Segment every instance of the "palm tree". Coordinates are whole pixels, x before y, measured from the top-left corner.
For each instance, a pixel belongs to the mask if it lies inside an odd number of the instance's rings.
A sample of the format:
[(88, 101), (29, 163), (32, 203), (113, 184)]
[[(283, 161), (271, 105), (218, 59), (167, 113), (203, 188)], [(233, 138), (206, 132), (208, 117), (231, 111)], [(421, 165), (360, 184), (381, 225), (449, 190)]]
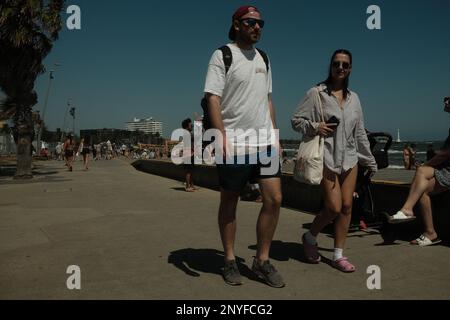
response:
[(45, 71), (42, 61), (51, 50), (61, 28), (61, 16), (64, 0), (1, 0), (0, 5), (0, 88), (6, 96), (0, 103), (0, 117), (12, 119), (14, 126), (14, 135), (17, 146), (17, 169), (15, 178), (31, 178), (32, 153), (31, 145), (34, 135), (34, 128), (32, 114), (32, 108), (37, 102), (37, 95), (33, 88), (37, 76)]

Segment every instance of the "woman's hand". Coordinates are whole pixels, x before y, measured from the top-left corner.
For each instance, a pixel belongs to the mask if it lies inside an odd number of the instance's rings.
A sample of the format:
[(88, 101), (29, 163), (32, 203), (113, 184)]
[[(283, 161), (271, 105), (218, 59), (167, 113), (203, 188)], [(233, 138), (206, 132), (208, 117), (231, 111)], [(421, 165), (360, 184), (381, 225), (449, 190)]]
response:
[(337, 126), (337, 124), (328, 124), (324, 122), (320, 122), (319, 125), (318, 130), (318, 134), (324, 137), (332, 136)]

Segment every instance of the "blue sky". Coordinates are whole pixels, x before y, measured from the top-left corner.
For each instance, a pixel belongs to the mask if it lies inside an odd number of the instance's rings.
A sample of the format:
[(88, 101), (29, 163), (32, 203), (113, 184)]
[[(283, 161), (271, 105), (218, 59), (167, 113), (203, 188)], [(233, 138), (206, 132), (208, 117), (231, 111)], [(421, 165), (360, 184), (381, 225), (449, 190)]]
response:
[[(185, 117), (193, 117), (194, 112), (202, 113), (199, 103), (202, 94), (207, 66), (211, 54), (218, 47), (228, 42), (227, 35), (234, 10), (241, 5), (252, 4), (260, 9), (266, 24), (259, 47), (268, 53), (272, 63), (273, 81), (273, 96), (281, 138), (295, 138), (299, 136), (290, 128), (290, 118), (298, 103), (309, 88), (326, 77), (330, 56), (335, 49), (348, 48), (354, 56), (350, 88), (358, 93), (362, 102), (366, 126), (370, 131), (386, 131), (396, 136), (398, 127), (404, 140), (444, 140), (448, 132), (450, 117), (443, 112), (442, 96), (450, 95), (450, 0), (330, 1), (298, 1), (290, 0), (266, 1), (204, 0), (186, 1), (176, 0), (170, 1), (134, 0), (124, 1), (88, 0), (66, 1), (66, 5), (77, 4), (81, 10), (81, 30), (68, 30), (65, 25), (45, 63), (48, 70), (58, 63), (51, 89), (45, 119), (50, 130), (63, 126), (67, 102), (70, 97), (77, 110), (76, 130), (91, 128), (124, 128), (124, 123), (135, 117), (151, 117), (164, 122), (164, 136), (169, 136)], [(367, 6), (375, 4), (381, 8), (381, 30), (367, 30)], [(43, 106), (49, 78), (47, 72), (38, 78), (35, 88), (39, 96), (38, 111)], [(70, 16), (64, 12), (64, 21)]]

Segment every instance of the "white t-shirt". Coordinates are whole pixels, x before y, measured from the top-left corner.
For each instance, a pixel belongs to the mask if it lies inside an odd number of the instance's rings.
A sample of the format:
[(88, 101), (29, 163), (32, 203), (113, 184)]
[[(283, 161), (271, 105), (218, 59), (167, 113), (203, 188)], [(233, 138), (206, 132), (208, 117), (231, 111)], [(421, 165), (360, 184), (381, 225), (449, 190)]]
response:
[(228, 71), (225, 76), (225, 68), (222, 51), (218, 50), (214, 52), (209, 63), (204, 92), (213, 94), (221, 97), (221, 113), (225, 129), (239, 129), (244, 130), (234, 139), (234, 146), (242, 147), (247, 146), (254, 147), (270, 145), (270, 133), (273, 128), (269, 108), (269, 103), (268, 96), (272, 91), (271, 67), (268, 72), (263, 58), (256, 49), (248, 50), (242, 50), (234, 44), (227, 44), (232, 53), (232, 63)]

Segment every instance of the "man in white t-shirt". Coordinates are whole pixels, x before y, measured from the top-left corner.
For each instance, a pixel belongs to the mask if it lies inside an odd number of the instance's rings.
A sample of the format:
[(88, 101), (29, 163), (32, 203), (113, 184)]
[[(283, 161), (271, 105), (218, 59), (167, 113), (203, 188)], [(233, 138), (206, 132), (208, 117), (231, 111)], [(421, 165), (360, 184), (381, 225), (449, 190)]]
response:
[[(248, 181), (258, 182), (261, 187), (263, 202), (257, 224), (257, 252), (251, 269), (270, 286), (280, 288), (285, 286), (281, 276), (269, 261), (269, 250), (278, 220), (282, 197), (281, 192), (279, 157), (275, 157), (278, 162), (275, 172), (263, 174), (265, 165), (260, 162), (262, 155), (277, 154), (278, 141), (273, 131), (276, 127), (274, 110), (271, 97), (272, 90), (271, 69), (267, 57), (253, 46), (260, 38), (264, 22), (258, 9), (252, 5), (238, 8), (233, 16), (229, 37), (233, 42), (227, 45), (231, 51), (232, 62), (227, 71), (223, 50), (215, 50), (209, 63), (204, 92), (207, 100), (209, 119), (213, 128), (220, 130), (224, 143), (224, 152), (232, 161), (221, 164), (216, 159), (221, 191), (221, 198), (219, 210), (219, 226), (225, 253), (225, 264), (223, 270), (224, 281), (231, 285), (241, 285), (241, 279), (234, 253), (234, 243), (236, 231), (236, 207), (240, 193)], [(258, 156), (256, 162), (250, 162), (254, 155)], [(238, 159), (245, 160), (245, 164), (238, 163)], [(237, 149), (236, 154), (231, 150)]]

